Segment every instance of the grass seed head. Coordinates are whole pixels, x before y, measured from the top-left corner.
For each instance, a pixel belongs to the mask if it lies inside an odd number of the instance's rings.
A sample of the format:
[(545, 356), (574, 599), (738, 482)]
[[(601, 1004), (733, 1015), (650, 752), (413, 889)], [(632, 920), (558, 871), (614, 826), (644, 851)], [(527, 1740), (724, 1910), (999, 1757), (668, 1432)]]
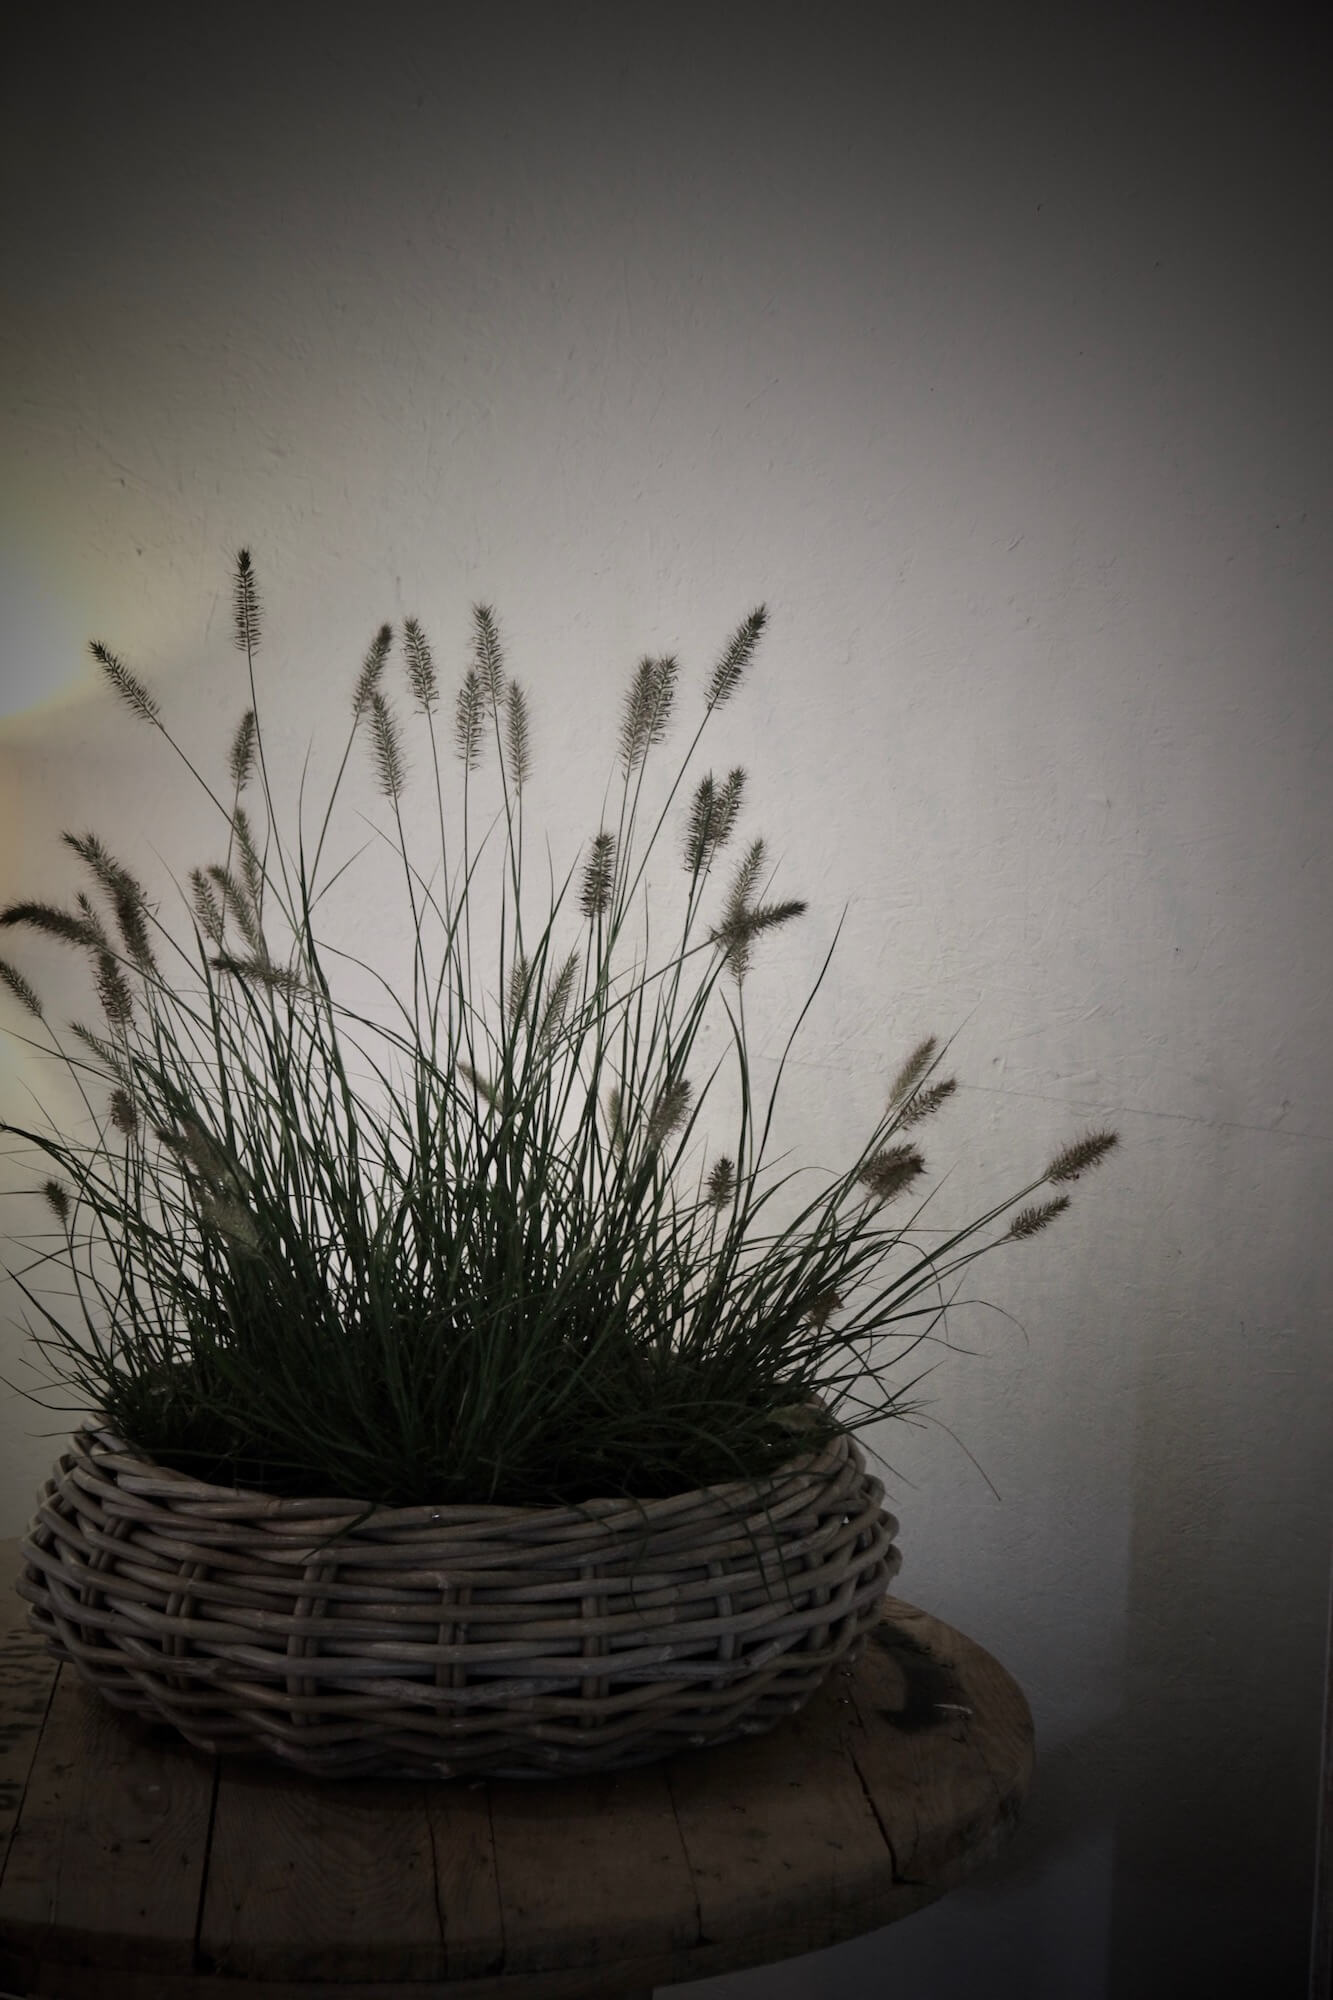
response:
[(1057, 1216), (1071, 1205), (1069, 1196), (1061, 1195), (1043, 1204), (1036, 1204), (1025, 1207), (1016, 1214), (1007, 1233), (1009, 1240), (1025, 1240), (1039, 1233)]
[(233, 583), (234, 636), (237, 648), (251, 658), (258, 649), (260, 638), (261, 604), (251, 557), (248, 550), (242, 549), (237, 553)]
[(593, 837), (590, 852), (584, 868), (580, 897), (580, 906), (584, 915), (591, 921), (605, 914), (609, 910), (614, 878), (615, 850), (615, 835), (603, 829)]
[(647, 1137), (650, 1146), (660, 1146), (686, 1118), (693, 1087), (687, 1078), (677, 1076), (667, 1081), (658, 1093), (648, 1122)]
[(392, 643), (392, 627), (385, 622), (379, 629), (369, 647), (353, 691), (353, 718), (359, 720), (369, 706), (373, 695), (379, 687)]
[(36, 990), (20, 971), (6, 960), (0, 958), (0, 981), (19, 1001), (26, 1010), (39, 1020), (44, 1018), (42, 1004)]
[(118, 1087), (111, 1095), (109, 1113), (112, 1125), (125, 1136), (132, 1137), (138, 1133), (139, 1123), (136, 1104), (130, 1093), (122, 1087)]
[(949, 1078), (927, 1088), (915, 1090), (904, 1106), (898, 1121), (902, 1129), (909, 1129), (935, 1113), (957, 1090), (957, 1079)]
[(1118, 1143), (1118, 1135), (1110, 1131), (1093, 1132), (1064, 1148), (1054, 1159), (1044, 1177), (1048, 1182), (1059, 1183), (1076, 1180), (1084, 1172), (1098, 1164)]
[(438, 679), (429, 643), (417, 619), (410, 617), (404, 620), (403, 632), (408, 681), (415, 704), (422, 713), (430, 714), (438, 704)]
[(458, 693), (455, 717), (455, 737), (458, 753), (467, 771), (475, 770), (480, 766), (483, 735), (484, 711), (482, 684), (477, 670), (473, 667), (465, 676)]
[(530, 732), (526, 698), (520, 685), (511, 679), (508, 685), (506, 701), (506, 737), (508, 777), (516, 795), (520, 794), (531, 772)]
[(732, 1200), (736, 1187), (734, 1161), (728, 1156), (720, 1156), (714, 1163), (707, 1180), (707, 1200), (716, 1209), (720, 1210)]
[(43, 1185), (42, 1195), (48, 1205), (61, 1223), (66, 1224), (69, 1218), (71, 1205), (68, 1191), (60, 1181), (54, 1178), (48, 1178)]
[(253, 770), (257, 736), (257, 723), (255, 710), (249, 709), (243, 716), (234, 736), (229, 753), (229, 768), (235, 789), (239, 793), (245, 786)]
[(925, 1169), (924, 1157), (916, 1148), (909, 1145), (899, 1145), (878, 1150), (862, 1167), (857, 1175), (876, 1202), (883, 1203), (909, 1188)]
[(383, 693), (377, 688), (370, 696), (372, 740), (379, 784), (384, 795), (396, 804), (404, 788), (406, 771), (398, 725)]
[(497, 715), (505, 697), (505, 670), (503, 650), (493, 607), (486, 604), (476, 604), (473, 610), (474, 642), (474, 666), (483, 700), (493, 715)]
[(731, 638), (718, 661), (710, 680), (706, 696), (706, 705), (709, 712), (728, 700), (738, 687), (756, 651), (760, 637), (767, 623), (767, 610), (762, 605), (755, 608), (741, 624)]
[(95, 641), (90, 644), (90, 651), (115, 690), (140, 719), (155, 723), (159, 722), (160, 712), (158, 703), (145, 686), (113, 652), (100, 642)]
[(655, 658), (644, 656), (639, 663), (627, 695), (621, 733), (621, 754), (624, 771), (629, 775), (643, 762), (650, 747), (662, 741), (666, 735), (674, 700), (679, 665), (673, 655)]

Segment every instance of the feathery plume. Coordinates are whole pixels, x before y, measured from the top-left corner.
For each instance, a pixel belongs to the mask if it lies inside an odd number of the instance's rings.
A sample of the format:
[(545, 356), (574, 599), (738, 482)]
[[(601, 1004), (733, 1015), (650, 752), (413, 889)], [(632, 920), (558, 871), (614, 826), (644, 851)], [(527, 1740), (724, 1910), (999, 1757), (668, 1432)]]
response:
[(575, 948), (568, 955), (553, 980), (549, 983), (535, 1042), (539, 1048), (549, 1047), (563, 1025), (573, 993), (579, 965), (579, 953)]
[(131, 873), (111, 856), (94, 833), (79, 837), (66, 832), (61, 837), (83, 860), (111, 900), (119, 931), (129, 956), (141, 967), (156, 969), (147, 929), (148, 904), (145, 892)]
[(766, 859), (766, 846), (762, 837), (758, 837), (750, 844), (733, 877), (724, 911), (724, 922), (732, 921), (743, 915), (757, 889)]
[(525, 955), (518, 953), (511, 965), (506, 998), (506, 1018), (511, 1030), (516, 1027), (522, 1015), (528, 994), (530, 977), (530, 965)]
[(957, 1079), (947, 1078), (925, 1089), (917, 1089), (905, 1104), (898, 1121), (902, 1129), (908, 1129), (933, 1114), (957, 1089)]
[(526, 698), (520, 685), (511, 679), (508, 685), (506, 700), (506, 727), (508, 775), (516, 794), (520, 794), (531, 770), (529, 725)]
[(896, 1075), (889, 1091), (888, 1104), (890, 1108), (900, 1103), (914, 1092), (930, 1069), (937, 1046), (937, 1038), (932, 1035), (922, 1040), (913, 1050)]
[(1085, 1171), (1096, 1165), (1118, 1142), (1118, 1135), (1110, 1131), (1089, 1134), (1063, 1149), (1055, 1158), (1044, 1177), (1049, 1182), (1059, 1183), (1075, 1180)]
[(380, 627), (367, 652), (353, 692), (353, 717), (358, 721), (369, 705), (381, 679), (392, 642), (392, 627), (386, 623)]
[(484, 717), (481, 681), (475, 668), (468, 671), (460, 687), (457, 699), (455, 722), (456, 745), (466, 770), (475, 770), (480, 765), (482, 742), (482, 728)]
[(757, 606), (733, 634), (715, 668), (706, 694), (706, 707), (710, 711), (728, 700), (738, 685), (756, 650), (760, 636), (767, 623), (767, 612), (763, 606)]
[(220, 946), (223, 942), (224, 924), (224, 912), (214, 893), (213, 887), (201, 868), (193, 868), (189, 876), (195, 914), (201, 929), (211, 942)]
[(808, 906), (804, 899), (788, 899), (781, 902), (760, 905), (744, 911), (730, 924), (725, 926), (721, 935), (728, 944), (748, 944), (751, 938), (765, 930), (773, 928), (805, 913)]
[(925, 1169), (924, 1157), (912, 1146), (901, 1145), (880, 1150), (863, 1165), (857, 1176), (877, 1202), (885, 1202), (908, 1188)]
[(109, 1113), (113, 1126), (126, 1136), (134, 1136), (138, 1130), (138, 1117), (136, 1105), (130, 1093), (122, 1087), (117, 1087), (110, 1096)]
[(380, 785), (384, 795), (396, 803), (402, 792), (405, 780), (405, 769), (397, 723), (382, 692), (377, 689), (370, 696), (372, 738)]
[(807, 906), (803, 900), (793, 899), (779, 903), (754, 906), (750, 900), (757, 888), (765, 860), (765, 842), (758, 837), (751, 845), (734, 876), (720, 924), (710, 935), (713, 942), (722, 945), (728, 967), (739, 984), (749, 970), (751, 941), (761, 932), (780, 925), (803, 913)]
[(1044, 1204), (1025, 1207), (1015, 1216), (1007, 1233), (1007, 1238), (1013, 1240), (1024, 1240), (1040, 1232), (1059, 1214), (1071, 1205), (1069, 1195), (1062, 1195)]
[(62, 842), (71, 848), (85, 863), (103, 886), (114, 892), (122, 880), (131, 880), (118, 867), (97, 836), (91, 833), (81, 837), (64, 830), (61, 836)]
[(130, 1072), (120, 1051), (80, 1022), (70, 1022), (70, 1032), (104, 1064), (107, 1070), (124, 1088), (129, 1089), (131, 1084)]
[(614, 878), (615, 836), (608, 831), (602, 830), (593, 838), (590, 855), (585, 865), (580, 896), (580, 905), (584, 915), (590, 920), (605, 914), (610, 904)]
[(21, 972), (6, 960), (0, 958), (0, 983), (9, 989), (29, 1013), (40, 1019), (44, 1018), (41, 1002), (36, 990)]
[(475, 669), (486, 705), (496, 714), (504, 698), (505, 684), (503, 653), (493, 610), (489, 605), (478, 604), (473, 607)]
[(711, 771), (702, 779), (695, 793), (687, 829), (684, 866), (693, 875), (706, 872), (733, 830), (739, 811), (746, 774), (741, 767), (734, 767), (722, 787), (718, 787)]
[(727, 1156), (720, 1156), (714, 1163), (707, 1180), (707, 1200), (714, 1208), (719, 1210), (731, 1201), (735, 1188), (735, 1169), (733, 1160)]
[(658, 1146), (682, 1123), (687, 1113), (693, 1087), (687, 1078), (679, 1076), (665, 1082), (656, 1098), (648, 1121), (647, 1142), (650, 1146)]
[(292, 968), (276, 966), (265, 956), (258, 954), (247, 960), (228, 953), (217, 953), (208, 960), (211, 966), (244, 982), (253, 981), (271, 991), (279, 992), (291, 1000), (304, 995), (312, 989)]
[(251, 657), (258, 648), (260, 635), (260, 599), (250, 554), (247, 549), (240, 549), (236, 558), (233, 601), (236, 645), (239, 650)]
[(232, 816), (232, 823), (241, 859), (242, 869), (247, 891), (256, 916), (260, 914), (264, 884), (264, 870), (254, 840), (248, 816), (243, 808), (237, 807)]
[(42, 1194), (48, 1205), (62, 1224), (67, 1224), (70, 1212), (70, 1201), (68, 1191), (60, 1181), (52, 1178), (43, 1183)]
[(76, 917), (52, 905), (31, 901), (10, 905), (0, 913), (0, 927), (23, 924), (65, 941), (95, 948), (101, 941), (86, 917)]
[(84, 892), (77, 892), (75, 899), (87, 936), (88, 947), (97, 953), (112, 954), (111, 942), (100, 916)]
[(100, 642), (94, 640), (90, 645), (90, 651), (116, 690), (135, 713), (143, 719), (158, 724), (160, 713), (158, 703), (143, 684), (119, 658)]
[(256, 958), (264, 961), (267, 957), (267, 947), (257, 915), (246, 892), (233, 874), (224, 866), (215, 863), (208, 865), (206, 873), (221, 892), (221, 911), (224, 923), (228, 911), (234, 914), (245, 941)]
[(628, 692), (621, 732), (621, 752), (626, 773), (630, 775), (646, 756), (648, 749), (665, 738), (674, 698), (679, 665), (673, 656), (664, 656), (655, 659), (645, 656), (640, 662)]
[(710, 842), (717, 809), (717, 788), (713, 774), (709, 771), (700, 781), (696, 789), (687, 825), (684, 862), (685, 869), (692, 874), (699, 872), (703, 867)]
[(416, 706), (424, 713), (429, 714), (438, 703), (438, 683), (436, 671), (428, 641), (417, 619), (409, 617), (404, 620), (403, 629), (408, 681)]
[(113, 953), (105, 952), (98, 955), (95, 977), (95, 988), (109, 1024), (115, 1027), (123, 1027), (134, 1017), (133, 998), (118, 961)]
[(605, 1111), (609, 1141), (613, 1153), (619, 1158), (624, 1158), (626, 1143), (623, 1097), (620, 1086), (612, 1086), (607, 1097)]
[(237, 793), (243, 789), (252, 773), (257, 739), (257, 722), (255, 710), (251, 709), (244, 714), (234, 736), (229, 755), (229, 767)]

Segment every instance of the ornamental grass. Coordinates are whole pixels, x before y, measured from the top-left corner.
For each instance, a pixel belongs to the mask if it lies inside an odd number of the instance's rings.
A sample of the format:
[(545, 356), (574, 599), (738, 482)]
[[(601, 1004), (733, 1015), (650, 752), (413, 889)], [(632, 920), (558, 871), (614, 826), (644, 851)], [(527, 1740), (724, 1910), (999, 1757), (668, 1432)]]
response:
[[(613, 778), (581, 852), (534, 904), (524, 798), (535, 752), (527, 692), (510, 670), (493, 610), (473, 609), (468, 664), (449, 700), (420, 622), (379, 628), (348, 691), (345, 745), (322, 813), (286, 815), (267, 748), (257, 666), (263, 619), (253, 564), (244, 550), (233, 566), (235, 639), (244, 664), (244, 706), (225, 757), (186, 751), (142, 678), (101, 642), (91, 652), (127, 710), (187, 767), (214, 819), (213, 853), (189, 872), (168, 915), (98, 834), (65, 833), (80, 881), (70, 905), (20, 900), (0, 913), (0, 926), (56, 938), (85, 959), (94, 1017), (55, 1026), (22, 966), (0, 959), (0, 978), (29, 1027), (20, 1038), (65, 1066), (84, 1106), (78, 1133), (2, 1123), (41, 1178), (48, 1225), (12, 1270), (44, 1374), (37, 1400), (97, 1417), (139, 1452), (211, 1481), (384, 1504), (573, 1502), (618, 1493), (646, 1499), (767, 1472), (834, 1435), (913, 1410), (910, 1356), (933, 1334), (973, 1259), (1040, 1234), (1069, 1203), (1067, 1187), (1117, 1143), (1108, 1130), (1077, 1138), (1025, 1184), (962, 1227), (926, 1233), (922, 1128), (956, 1091), (933, 1035), (906, 1055), (858, 1152), (806, 1196), (766, 1158), (784, 1065), (830, 962), (826, 956), (761, 1103), (752, 1083), (744, 995), (771, 933), (797, 922), (806, 904), (777, 896), (765, 839), (746, 835), (747, 771), (692, 773), (709, 720), (745, 687), (767, 622), (762, 606), (742, 621), (687, 705), (674, 656), (642, 658), (624, 693)], [(382, 805), (374, 838), (390, 851), (404, 907), (412, 977), (391, 978), (325, 937), (321, 901), (344, 870), (327, 860), (339, 793), (354, 757), (369, 757)], [(679, 900), (649, 922), (648, 862), (674, 845)], [(644, 789), (685, 706), (690, 739), (669, 783)], [(409, 783), (428, 789), (431, 852), (409, 836), (402, 802)], [(709, 1137), (724, 1068), (734, 1108), (723, 1147)], [(376, 1015), (346, 990), (353, 969), (374, 982), (384, 1004)], [(705, 1023), (726, 1023), (721, 1058), (704, 1057)]]

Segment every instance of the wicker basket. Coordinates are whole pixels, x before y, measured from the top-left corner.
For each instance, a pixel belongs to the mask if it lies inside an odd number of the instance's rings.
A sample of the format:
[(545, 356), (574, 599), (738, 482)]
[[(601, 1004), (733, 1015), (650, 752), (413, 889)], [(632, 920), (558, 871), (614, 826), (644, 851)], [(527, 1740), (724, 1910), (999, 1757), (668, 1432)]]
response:
[(611, 1498), (568, 1507), (441, 1506), (367, 1510), (357, 1502), (279, 1498), (206, 1484), (136, 1456), (107, 1431), (81, 1431), (61, 1460), (24, 1544), (19, 1589), (50, 1649), (110, 1702), (170, 1725), (206, 1752), (268, 1755), (313, 1776), (530, 1777), (628, 1766), (768, 1728), (802, 1705), (871, 1624), (900, 1563), (880, 1483), (847, 1436), (770, 1477), (643, 1502)]

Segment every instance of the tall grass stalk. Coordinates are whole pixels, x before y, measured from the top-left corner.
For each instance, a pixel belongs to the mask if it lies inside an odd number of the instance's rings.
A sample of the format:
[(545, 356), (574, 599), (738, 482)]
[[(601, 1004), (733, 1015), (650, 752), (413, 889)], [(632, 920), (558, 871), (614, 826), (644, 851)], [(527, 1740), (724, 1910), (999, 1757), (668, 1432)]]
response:
[[(739, 840), (747, 773), (689, 777), (705, 728), (747, 679), (767, 620), (757, 608), (719, 654), (671, 782), (648, 782), (675, 719), (680, 673), (674, 657), (644, 658), (630, 679), (620, 720), (617, 769), (599, 825), (535, 913), (525, 874), (524, 808), (533, 755), (528, 697), (509, 671), (495, 613), (479, 605), (449, 728), (431, 645), (417, 620), (376, 632), (349, 693), (346, 737), (324, 810), (307, 829), (303, 786), (294, 829), (283, 827), (256, 669), (263, 618), (253, 563), (242, 551), (233, 576), (236, 643), (245, 661), (244, 707), (219, 776), (180, 746), (150, 689), (105, 645), (91, 650), (122, 703), (184, 763), (217, 816), (214, 855), (188, 874), (183, 920), (168, 926), (134, 875), (92, 833), (66, 835), (86, 878), (71, 908), (21, 901), (0, 912), (0, 926), (45, 933), (85, 956), (101, 1020), (56, 1028), (22, 968), (0, 958), (0, 982), (32, 1025), (23, 1039), (66, 1065), (87, 1115), (78, 1135), (4, 1121), (3, 1129), (39, 1168), (50, 1227), (14, 1269), (50, 1394), (64, 1394), (146, 1453), (209, 1478), (386, 1503), (575, 1501), (604, 1493), (651, 1496), (769, 1470), (824, 1437), (912, 1409), (911, 1358), (940, 1322), (960, 1274), (976, 1257), (1040, 1233), (1069, 1202), (1065, 1187), (1116, 1143), (1111, 1132), (1090, 1132), (986, 1213), (923, 1244), (919, 1126), (954, 1093), (933, 1036), (909, 1054), (855, 1155), (802, 1202), (766, 1158), (786, 1055), (829, 966), (825, 958), (762, 1104), (753, 1085), (745, 1024), (744, 987), (769, 933), (795, 921), (805, 903), (776, 896), (763, 837)], [(406, 900), (411, 986), (341, 950), (317, 930), (317, 908), (343, 871), (325, 865), (336, 804), (356, 754), (367, 756), (384, 804), (379, 827)], [(673, 823), (683, 881), (678, 928), (657, 956), (645, 872)], [(724, 1068), (737, 1105), (725, 1148), (706, 1147), (704, 1112)], [(431, 852), (418, 852), (403, 801), (419, 781), (430, 789)], [(348, 967), (374, 980), (384, 1003), (375, 1014), (346, 995)], [(498, 893), (498, 948), (492, 963), (473, 905)], [(398, 707), (407, 694), (426, 755), (409, 758)], [(724, 1055), (705, 1067), (701, 1035), (725, 1020)]]

